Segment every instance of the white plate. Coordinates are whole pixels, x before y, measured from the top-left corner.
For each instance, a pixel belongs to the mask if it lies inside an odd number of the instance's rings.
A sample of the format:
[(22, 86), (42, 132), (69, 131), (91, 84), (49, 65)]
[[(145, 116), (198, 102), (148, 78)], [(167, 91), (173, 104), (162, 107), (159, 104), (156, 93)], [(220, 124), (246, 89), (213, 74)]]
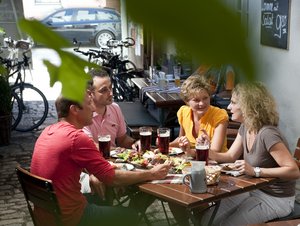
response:
[(171, 147), (169, 149), (169, 155), (178, 155), (183, 153), (183, 152), (181, 148)]
[(227, 165), (234, 165), (234, 163), (221, 163), (223, 164), (218, 164), (220, 165), (222, 169), (221, 168), (221, 172), (228, 174), (229, 174), (236, 177), (237, 176), (243, 175), (238, 171), (236, 170), (224, 170), (223, 167)]
[(115, 163), (116, 166), (117, 164), (117, 169), (128, 171), (132, 171), (134, 168), (135, 167), (131, 164), (127, 163)]
[(119, 153), (115, 150), (111, 150), (110, 152), (110, 156), (114, 158), (117, 158), (117, 153)]

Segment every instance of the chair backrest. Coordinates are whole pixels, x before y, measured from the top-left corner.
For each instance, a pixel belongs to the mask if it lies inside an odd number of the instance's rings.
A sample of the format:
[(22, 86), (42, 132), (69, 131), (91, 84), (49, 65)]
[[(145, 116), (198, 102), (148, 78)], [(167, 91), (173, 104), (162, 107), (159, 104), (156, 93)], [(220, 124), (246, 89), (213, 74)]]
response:
[(32, 218), (34, 225), (38, 225), (38, 221), (36, 220), (34, 216), (33, 210), (33, 206), (43, 209), (48, 213), (52, 215), (55, 220), (56, 225), (62, 225), (61, 220), (61, 214), (59, 205), (56, 196), (56, 194), (53, 188), (52, 181), (35, 175), (24, 169), (20, 166), (16, 166), (16, 172), (24, 194), (30, 214)]
[(300, 138), (298, 138), (297, 145), (295, 149), (294, 156), (295, 161), (299, 168), (300, 170)]

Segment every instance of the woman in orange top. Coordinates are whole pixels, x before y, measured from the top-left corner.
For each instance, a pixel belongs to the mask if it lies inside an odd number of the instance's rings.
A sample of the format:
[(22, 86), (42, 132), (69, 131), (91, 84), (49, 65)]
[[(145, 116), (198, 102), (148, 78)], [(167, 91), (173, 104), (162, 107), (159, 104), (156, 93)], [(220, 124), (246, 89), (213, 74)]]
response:
[(210, 105), (210, 85), (204, 76), (193, 75), (186, 79), (181, 88), (181, 92), (180, 94), (186, 105), (180, 108), (177, 113), (178, 121), (180, 125), (179, 137), (177, 137), (174, 141), (170, 143), (170, 146), (176, 147), (180, 147), (189, 154), (195, 155), (195, 143), (197, 138), (204, 132), (208, 133), (211, 143), (210, 150), (218, 152), (226, 152), (227, 148), (226, 131), (228, 123), (228, 116), (227, 111)]
[[(177, 113), (178, 121), (180, 125), (179, 137), (177, 137), (174, 141), (170, 143), (170, 146), (176, 147), (180, 147), (185, 151), (187, 155), (195, 156), (195, 145), (196, 139), (203, 133), (209, 137), (210, 141), (210, 151), (223, 152), (227, 151), (226, 131), (228, 123), (228, 116), (227, 111), (210, 105), (211, 86), (205, 77), (197, 74), (198, 75), (193, 75), (187, 78), (182, 85), (180, 94), (186, 105), (180, 108)], [(189, 225), (188, 216), (186, 209), (176, 204), (169, 203), (169, 206), (174, 217), (179, 225)], [(208, 208), (204, 204), (203, 209)]]

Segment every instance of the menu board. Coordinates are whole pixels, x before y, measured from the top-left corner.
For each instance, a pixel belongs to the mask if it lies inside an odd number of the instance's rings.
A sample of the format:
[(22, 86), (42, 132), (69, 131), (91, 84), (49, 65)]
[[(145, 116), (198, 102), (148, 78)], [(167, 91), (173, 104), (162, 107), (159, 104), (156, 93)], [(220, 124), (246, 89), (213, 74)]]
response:
[(262, 0), (261, 13), (261, 44), (275, 47), (284, 49), (288, 49), (288, 38), (289, 24), (289, 20), (290, 0)]

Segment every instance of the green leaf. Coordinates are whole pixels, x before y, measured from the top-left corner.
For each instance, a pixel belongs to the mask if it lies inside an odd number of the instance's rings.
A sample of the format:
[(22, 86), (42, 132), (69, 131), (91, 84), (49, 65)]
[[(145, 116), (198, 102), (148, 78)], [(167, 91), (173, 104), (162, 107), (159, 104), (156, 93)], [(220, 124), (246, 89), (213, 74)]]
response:
[(55, 50), (58, 50), (65, 47), (69, 47), (70, 45), (69, 41), (68, 41), (58, 34), (50, 29), (46, 26), (36, 20), (29, 20), (23, 19), (18, 22), (21, 29), (34, 39), (35, 42), (45, 45), (47, 47), (51, 48)]
[(19, 21), (19, 24), (22, 30), (28, 33), (34, 40), (36, 42), (44, 44), (47, 47), (55, 50), (59, 56), (61, 61), (61, 65), (57, 66), (46, 60), (43, 61), (47, 68), (50, 75), (50, 84), (51, 88), (57, 81), (61, 82), (62, 86), (62, 94), (63, 96), (72, 100), (80, 102), (83, 100), (87, 86), (87, 81), (92, 78), (83, 70), (87, 67), (99, 67), (99, 66), (88, 62), (78, 57), (72, 53), (62, 50), (63, 46), (64, 47), (70, 46), (68, 41), (63, 38), (39, 22), (35, 20), (29, 21), (24, 19)]
[(191, 54), (195, 60), (199, 61), (199, 66), (201, 63), (214, 64), (232, 64), (240, 69), (244, 74), (246, 79), (254, 79), (254, 70), (250, 52), (246, 43), (244, 29), (241, 25), (239, 19), (236, 14), (224, 6), (221, 1), (213, 0), (198, 0), (192, 1), (170, 0), (126, 0), (128, 15), (136, 22), (143, 25), (145, 29), (149, 29), (156, 36), (175, 40), (177, 44)]
[(50, 85), (53, 86), (56, 81), (60, 81), (62, 84), (62, 95), (67, 98), (80, 102), (83, 100), (87, 87), (87, 83), (91, 78), (84, 70), (85, 66), (93, 67), (98, 66), (88, 62), (82, 59), (67, 51), (60, 50), (57, 52), (60, 57), (62, 62), (60, 66), (56, 66), (48, 61), (44, 60), (44, 62), (48, 69), (50, 76)]

